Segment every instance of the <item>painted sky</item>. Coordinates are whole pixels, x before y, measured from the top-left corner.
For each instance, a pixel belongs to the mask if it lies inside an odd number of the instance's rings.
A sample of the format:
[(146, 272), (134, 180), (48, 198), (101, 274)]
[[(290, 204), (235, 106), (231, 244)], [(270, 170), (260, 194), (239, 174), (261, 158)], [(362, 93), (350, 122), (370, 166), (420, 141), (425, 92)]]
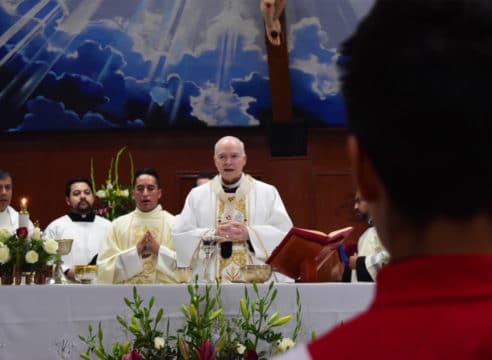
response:
[[(211, 0), (0, 0), (0, 109), (4, 115), (0, 121), (2, 131), (24, 131), (135, 127), (157, 127), (257, 126), (271, 118), (271, 104), (262, 19), (257, 1)], [(288, 40), (295, 113), (311, 122), (331, 126), (343, 126), (343, 108), (336, 78), (337, 46), (355, 27), (358, 20), (372, 4), (371, 0), (293, 0), (287, 2)]]

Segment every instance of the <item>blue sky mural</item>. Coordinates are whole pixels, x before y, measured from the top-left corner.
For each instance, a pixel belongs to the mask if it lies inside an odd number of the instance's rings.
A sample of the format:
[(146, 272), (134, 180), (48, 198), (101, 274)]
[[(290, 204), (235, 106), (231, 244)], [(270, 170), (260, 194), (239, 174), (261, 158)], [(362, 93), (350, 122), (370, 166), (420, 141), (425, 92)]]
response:
[[(257, 0), (4, 0), (0, 0), (0, 125), (1, 131), (28, 131), (127, 128), (145, 128), (240, 126), (259, 126), (271, 117), (271, 103), (262, 19)], [(359, 18), (364, 15), (372, 4), (372, 0), (287, 0), (287, 14), (292, 92), (296, 115), (307, 119), (310, 123), (331, 126), (344, 126), (343, 108), (336, 77), (337, 46), (355, 27)]]

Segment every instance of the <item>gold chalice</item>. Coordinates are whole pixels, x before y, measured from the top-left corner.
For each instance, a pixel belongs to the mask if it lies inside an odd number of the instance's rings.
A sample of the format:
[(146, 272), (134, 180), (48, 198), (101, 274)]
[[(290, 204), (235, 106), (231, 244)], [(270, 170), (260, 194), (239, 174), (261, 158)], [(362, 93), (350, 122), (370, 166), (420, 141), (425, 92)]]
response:
[(254, 283), (261, 283), (266, 282), (270, 278), (272, 271), (271, 266), (267, 264), (259, 264), (257, 265), (246, 265), (241, 267), (240, 269), (242, 277), (245, 282)]
[(96, 279), (97, 275), (97, 265), (75, 265), (74, 267), (75, 279), (79, 282), (83, 284), (90, 284)]
[(60, 239), (55, 241), (58, 243), (57, 258), (55, 263), (56, 265), (54, 272), (54, 282), (57, 284), (61, 284), (63, 283), (64, 275), (61, 266), (63, 264), (63, 260), (61, 258), (62, 255), (66, 255), (70, 253), (73, 241), (73, 239)]
[(188, 283), (191, 281), (192, 277), (192, 268), (190, 267), (177, 267), (175, 271), (175, 275), (178, 282), (181, 283)]

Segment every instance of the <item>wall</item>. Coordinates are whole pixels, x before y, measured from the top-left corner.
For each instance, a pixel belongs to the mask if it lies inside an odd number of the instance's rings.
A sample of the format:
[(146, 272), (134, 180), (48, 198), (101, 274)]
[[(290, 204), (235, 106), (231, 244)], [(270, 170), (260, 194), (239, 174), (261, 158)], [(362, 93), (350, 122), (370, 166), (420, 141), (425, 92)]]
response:
[[(13, 206), (18, 208), (20, 196), (29, 197), (29, 211), (33, 220), (38, 220), (44, 229), (52, 219), (65, 213), (64, 188), (67, 179), (77, 176), (89, 176), (90, 158), (94, 159), (96, 182), (99, 186), (106, 178), (110, 160), (119, 148), (126, 145), (132, 153), (136, 167), (155, 167), (160, 174), (164, 191), (162, 205), (172, 213), (179, 213), (186, 195), (191, 187), (197, 172), (215, 172), (212, 159), (213, 146), (218, 138), (230, 133), (239, 137), (245, 142), (248, 159), (246, 171), (277, 187), (296, 226), (316, 229), (327, 232), (351, 224), (353, 200), (352, 185), (345, 147), (346, 132), (342, 130), (312, 129), (308, 132), (308, 147), (307, 156), (295, 157), (271, 157), (268, 139), (263, 129), (237, 128), (233, 130), (221, 129), (205, 129), (201, 131), (181, 131), (175, 130), (163, 132), (136, 131), (75, 133), (3, 134), (1, 138), (3, 150), (0, 154), (0, 167), (10, 170), (14, 179)], [(128, 161), (123, 155), (120, 168), (120, 182), (130, 183)]]

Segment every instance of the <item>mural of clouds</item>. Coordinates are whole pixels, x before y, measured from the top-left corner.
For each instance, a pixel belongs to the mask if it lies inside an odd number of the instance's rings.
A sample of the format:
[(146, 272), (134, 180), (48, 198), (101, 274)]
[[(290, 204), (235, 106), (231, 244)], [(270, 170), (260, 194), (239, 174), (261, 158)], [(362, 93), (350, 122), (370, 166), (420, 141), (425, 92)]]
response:
[[(64, 129), (148, 127), (153, 128), (183, 127), (258, 126), (271, 119), (271, 104), (262, 21), (258, 1), (217, 0), (198, 1), (168, 0), (0, 0), (0, 110), (4, 115), (0, 123), (0, 130), (30, 131)], [(337, 42), (350, 31), (366, 9), (361, 4), (372, 0), (307, 0), (288, 3), (289, 35), (293, 96), (296, 113), (315, 123), (336, 126), (343, 126), (343, 114), (336, 76)], [(321, 12), (331, 14), (326, 18), (317, 17)]]

